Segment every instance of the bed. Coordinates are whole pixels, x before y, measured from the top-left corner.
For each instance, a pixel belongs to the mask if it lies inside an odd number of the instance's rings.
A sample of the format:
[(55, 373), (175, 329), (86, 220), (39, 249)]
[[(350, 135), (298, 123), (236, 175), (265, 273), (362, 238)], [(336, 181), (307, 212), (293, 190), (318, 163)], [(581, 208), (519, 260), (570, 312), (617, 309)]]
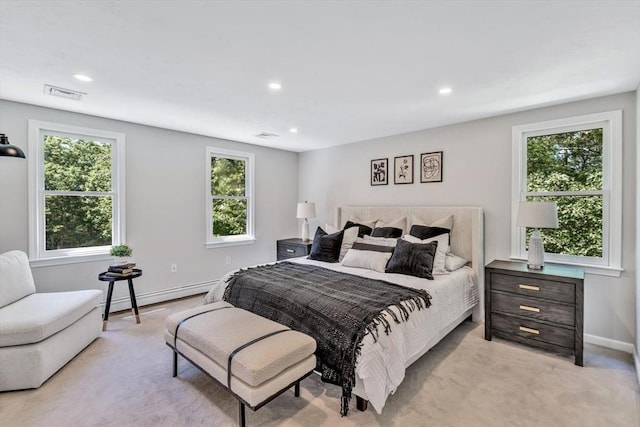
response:
[[(471, 317), (477, 322), (482, 321), (484, 280), (483, 231), (483, 213), (481, 208), (471, 207), (337, 207), (334, 222), (341, 230), (348, 221), (382, 225), (398, 225), (398, 219), (404, 218), (403, 234), (408, 233), (413, 224), (431, 225), (452, 216), (450, 228), (449, 252), (470, 262), (446, 274), (433, 275), (434, 281), (409, 275), (385, 273), (364, 268), (356, 268), (343, 265), (349, 263), (330, 263), (308, 259), (304, 257), (286, 260), (301, 265), (316, 266), (356, 276), (377, 279), (415, 289), (426, 290), (431, 296), (431, 306), (427, 309), (413, 311), (409, 319), (393, 326), (390, 334), (380, 333), (375, 339), (369, 332), (364, 336), (355, 367), (356, 380), (353, 389), (360, 409), (366, 408), (366, 403), (370, 402), (376, 412), (381, 413), (389, 394), (393, 394), (404, 378), (406, 368), (418, 359), (463, 321)], [(229, 280), (236, 272), (230, 272), (209, 291), (205, 299), (206, 303), (222, 300)]]

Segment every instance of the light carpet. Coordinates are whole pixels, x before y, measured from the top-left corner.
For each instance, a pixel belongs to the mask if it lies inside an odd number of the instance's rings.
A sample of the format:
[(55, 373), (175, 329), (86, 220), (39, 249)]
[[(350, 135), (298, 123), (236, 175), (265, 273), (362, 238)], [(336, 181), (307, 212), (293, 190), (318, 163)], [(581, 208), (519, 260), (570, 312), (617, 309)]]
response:
[[(339, 417), (341, 388), (322, 383), (316, 374), (302, 381), (301, 398), (294, 398), (292, 389), (256, 412), (247, 410), (247, 426), (640, 426), (640, 393), (630, 355), (591, 345), (586, 346), (584, 367), (574, 366), (572, 359), (542, 352), (500, 340), (484, 341), (482, 325), (464, 322), (432, 350), (411, 366), (397, 392), (389, 398), (380, 416), (371, 408), (365, 412), (356, 411), (354, 398), (348, 417)], [(163, 341), (164, 319), (171, 313), (202, 304), (202, 295), (142, 309), (142, 324), (136, 325), (129, 312), (110, 315), (109, 328), (98, 339), (37, 390), (0, 393), (0, 423), (2, 427), (25, 426), (237, 426), (238, 403), (224, 388), (184, 360), (180, 358), (178, 378), (172, 378), (172, 351)]]

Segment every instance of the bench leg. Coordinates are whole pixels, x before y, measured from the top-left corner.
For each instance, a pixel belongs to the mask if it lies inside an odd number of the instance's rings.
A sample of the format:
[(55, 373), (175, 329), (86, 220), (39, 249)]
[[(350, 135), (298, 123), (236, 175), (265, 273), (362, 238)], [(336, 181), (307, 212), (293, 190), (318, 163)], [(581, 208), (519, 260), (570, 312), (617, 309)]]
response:
[(297, 382), (294, 387), (294, 396), (296, 397), (300, 397), (300, 382)]
[(358, 410), (361, 411), (366, 411), (368, 407), (368, 400), (364, 399), (361, 397), (356, 395), (356, 405)]
[(239, 426), (241, 427), (245, 427), (245, 406), (243, 402), (241, 401), (239, 401)]
[(178, 355), (177, 351), (174, 350), (173, 353), (173, 377), (176, 377), (177, 375), (178, 359)]

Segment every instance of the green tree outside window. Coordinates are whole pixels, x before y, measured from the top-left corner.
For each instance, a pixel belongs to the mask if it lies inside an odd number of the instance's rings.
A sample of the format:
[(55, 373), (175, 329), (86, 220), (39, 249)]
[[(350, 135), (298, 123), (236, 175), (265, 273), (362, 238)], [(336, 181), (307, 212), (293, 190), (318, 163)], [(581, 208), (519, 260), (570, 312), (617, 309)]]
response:
[(113, 199), (110, 193), (112, 189), (112, 152), (110, 143), (50, 135), (45, 135), (44, 139), (45, 235), (45, 249), (50, 250), (99, 246), (108, 246), (112, 244)]
[[(556, 201), (558, 208), (559, 229), (545, 230), (543, 234), (545, 251), (549, 253), (595, 257), (603, 257), (603, 158), (603, 128), (531, 137), (527, 137), (527, 200)], [(532, 230), (527, 229), (527, 242)]]
[(212, 221), (213, 237), (242, 235), (247, 234), (247, 214), (248, 202), (245, 189), (246, 177), (246, 164), (245, 160), (222, 157), (211, 157)]

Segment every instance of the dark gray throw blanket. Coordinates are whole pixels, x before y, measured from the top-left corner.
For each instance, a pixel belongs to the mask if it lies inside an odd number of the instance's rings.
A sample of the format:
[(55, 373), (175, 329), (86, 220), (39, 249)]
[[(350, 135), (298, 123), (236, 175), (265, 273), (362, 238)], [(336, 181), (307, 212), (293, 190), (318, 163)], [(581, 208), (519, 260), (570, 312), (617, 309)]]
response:
[[(342, 386), (341, 414), (347, 416), (352, 387), (355, 383), (355, 364), (361, 348), (363, 337), (369, 332), (376, 341), (381, 327), (387, 335), (392, 328), (384, 313), (388, 314), (397, 323), (407, 320), (411, 311), (429, 307), (431, 296), (425, 290), (418, 290), (386, 282), (343, 273), (316, 266), (285, 262), (273, 264), (240, 270), (229, 279), (223, 299), (237, 307), (247, 310), (309, 335), (317, 341), (317, 370), (321, 373), (323, 381)], [(397, 307), (400, 316), (388, 307)]]

